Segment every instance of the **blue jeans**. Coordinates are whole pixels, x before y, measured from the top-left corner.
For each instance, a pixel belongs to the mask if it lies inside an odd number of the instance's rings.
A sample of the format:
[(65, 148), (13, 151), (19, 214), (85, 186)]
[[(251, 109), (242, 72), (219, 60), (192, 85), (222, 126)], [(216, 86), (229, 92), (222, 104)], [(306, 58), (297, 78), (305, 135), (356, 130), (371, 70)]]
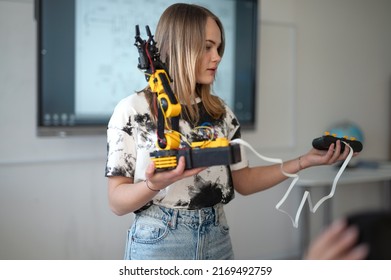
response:
[(154, 205), (136, 215), (134, 222), (128, 233), (126, 246), (125, 259), (144, 260), (167, 260), (171, 259), (188, 260), (202, 260), (233, 259), (233, 253), (229, 230), (223, 207), (222, 205), (195, 210), (175, 209)]

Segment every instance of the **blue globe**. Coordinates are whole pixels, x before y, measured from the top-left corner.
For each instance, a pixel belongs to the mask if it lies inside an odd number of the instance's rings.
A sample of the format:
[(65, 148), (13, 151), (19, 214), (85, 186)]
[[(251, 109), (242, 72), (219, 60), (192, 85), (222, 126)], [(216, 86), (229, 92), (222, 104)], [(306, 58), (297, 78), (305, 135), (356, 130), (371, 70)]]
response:
[(336, 136), (341, 138), (342, 137), (346, 136), (349, 138), (354, 137), (354, 138), (362, 143), (364, 143), (364, 134), (360, 127), (356, 124), (351, 122), (345, 122), (337, 124), (329, 129), (330, 134), (336, 134)]

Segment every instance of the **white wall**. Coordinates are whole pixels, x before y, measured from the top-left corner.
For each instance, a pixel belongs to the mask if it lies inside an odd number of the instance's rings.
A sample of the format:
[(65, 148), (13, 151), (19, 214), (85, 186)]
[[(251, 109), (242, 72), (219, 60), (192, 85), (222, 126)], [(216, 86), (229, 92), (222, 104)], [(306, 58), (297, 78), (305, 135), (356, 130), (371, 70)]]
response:
[[(365, 134), (365, 149), (360, 157), (371, 159), (386, 159), (388, 155), (390, 125), (389, 120), (391, 61), (391, 16), (391, 2), (387, 0), (262, 0), (261, 11), (261, 59), (259, 65), (259, 93), (257, 97), (257, 127), (255, 131), (243, 133), (244, 139), (265, 155), (287, 159), (308, 151), (312, 140), (337, 121), (353, 120), (361, 126)], [(105, 137), (39, 138), (35, 134), (36, 96), (36, 28), (33, 16), (33, 0), (0, 0), (0, 230), (0, 259), (122, 259), (125, 232), (133, 216), (117, 217), (108, 209), (104, 173), (106, 146)], [(288, 258), (297, 254), (299, 249), (299, 230), (293, 228), (287, 216), (275, 210), (275, 205), (283, 195), (287, 185), (287, 182), (265, 192), (248, 197), (237, 196), (227, 207), (227, 214), (231, 225), (233, 242), (237, 257), (241, 259), (261, 259)], [(357, 208), (370, 207), (379, 203), (379, 187), (358, 186), (354, 191), (354, 203), (351, 188), (339, 188), (338, 201), (344, 202), (338, 208), (338, 215), (352, 207)], [(251, 155), (252, 164), (266, 164)], [(280, 80), (281, 86), (272, 83), (273, 79)], [(276, 61), (271, 66), (263, 61)], [(314, 214), (315, 220), (322, 212)], [(287, 55), (283, 61), (280, 55)]]

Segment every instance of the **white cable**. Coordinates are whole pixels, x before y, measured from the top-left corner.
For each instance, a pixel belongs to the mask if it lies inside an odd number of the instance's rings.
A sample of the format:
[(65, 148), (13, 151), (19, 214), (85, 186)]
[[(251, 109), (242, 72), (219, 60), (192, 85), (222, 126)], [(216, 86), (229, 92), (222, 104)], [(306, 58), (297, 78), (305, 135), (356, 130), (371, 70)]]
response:
[(286, 176), (293, 179), (288, 189), (280, 201), (275, 205), (276, 209), (288, 215), (292, 222), (294, 227), (297, 228), (298, 226), (300, 215), (306, 201), (308, 201), (309, 207), (311, 212), (315, 213), (322, 203), (328, 199), (332, 198), (334, 195), (338, 181), (351, 159), (353, 155), (353, 149), (346, 142), (342, 141), (350, 150), (347, 157), (340, 168), (333, 181), (332, 187), (330, 193), (322, 198), (313, 206), (313, 205), (309, 191), (305, 191), (302, 198), (297, 211), (295, 218), (292, 217), (289, 213), (285, 211), (280, 208), (285, 201), (289, 195), (294, 186), (299, 179), (299, 174), (294, 174), (288, 173), (283, 170), (283, 163), (282, 159), (265, 157), (257, 152), (250, 144), (245, 141), (241, 139), (235, 139), (230, 142), (233, 143), (237, 143), (242, 145), (248, 148), (255, 154), (260, 158), (265, 161), (276, 163), (280, 164), (281, 168), (281, 172)]

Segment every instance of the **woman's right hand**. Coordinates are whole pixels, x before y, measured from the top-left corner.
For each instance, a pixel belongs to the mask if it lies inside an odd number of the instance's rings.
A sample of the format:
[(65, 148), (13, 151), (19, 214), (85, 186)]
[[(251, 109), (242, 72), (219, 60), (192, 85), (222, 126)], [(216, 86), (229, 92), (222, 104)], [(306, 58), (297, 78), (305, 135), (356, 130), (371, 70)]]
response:
[(207, 167), (203, 167), (185, 170), (185, 159), (182, 155), (178, 161), (176, 168), (172, 170), (164, 171), (160, 172), (156, 172), (155, 165), (153, 160), (147, 168), (145, 174), (146, 180), (148, 180), (149, 185), (152, 189), (156, 190), (160, 190), (165, 188), (171, 184), (175, 182), (184, 178), (192, 176), (197, 174)]

